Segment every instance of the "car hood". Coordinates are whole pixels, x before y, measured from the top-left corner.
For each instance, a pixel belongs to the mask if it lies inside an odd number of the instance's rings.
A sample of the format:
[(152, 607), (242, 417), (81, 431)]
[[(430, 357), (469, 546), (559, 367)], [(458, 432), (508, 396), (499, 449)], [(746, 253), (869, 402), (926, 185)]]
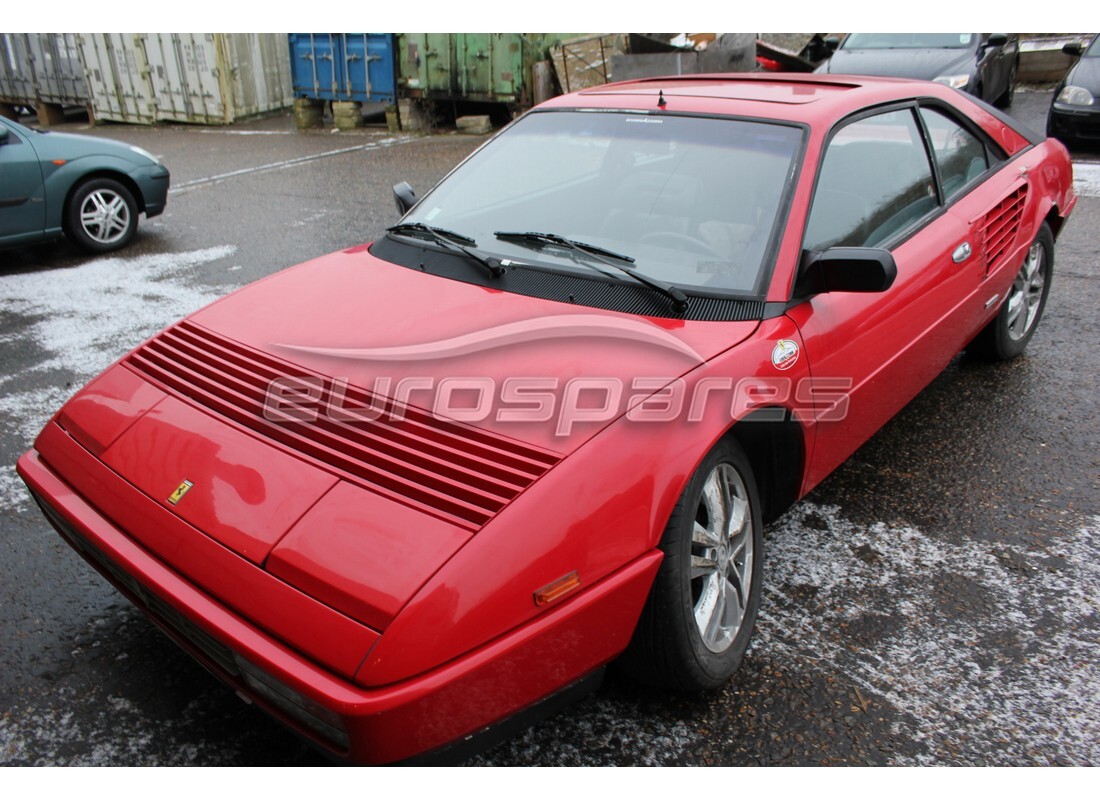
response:
[(868, 49), (846, 50), (842, 48), (836, 51), (826, 65), (825, 72), (837, 74), (867, 75), (931, 80), (941, 75), (968, 73), (973, 67), (974, 55), (967, 50), (935, 49)]
[(41, 160), (63, 159), (72, 160), (87, 156), (111, 156), (139, 166), (152, 163), (150, 159), (132, 150), (130, 145), (120, 141), (76, 134), (59, 133), (50, 131), (41, 133), (30, 138), (35, 151)]
[[(624, 412), (633, 396), (650, 393), (746, 338), (759, 322), (699, 322), (644, 317), (533, 298), (438, 277), (376, 259), (363, 246), (327, 256), (267, 278), (198, 312), (190, 320), (213, 333), (276, 358), (292, 379), (297, 367), (302, 376), (320, 377), (327, 397), (331, 388), (352, 387), (461, 423), (562, 455), (571, 452)], [(324, 397), (307, 409), (324, 415), (332, 410)], [(563, 421), (562, 411), (578, 411)]]
[(1095, 97), (1100, 95), (1100, 57), (1085, 57), (1079, 59), (1069, 72), (1066, 77), (1063, 85), (1073, 85), (1082, 87), (1090, 91)]
[[(267, 278), (220, 300), (142, 345), (71, 400), (58, 416), (58, 425), (151, 500), (255, 565), (376, 631), (383, 631), (425, 582), (507, 505), (626, 409), (632, 395), (644, 397), (749, 335), (759, 322), (702, 323), (642, 318), (545, 301), (443, 279), (377, 260), (363, 247), (333, 254)], [(572, 400), (577, 417), (564, 432), (552, 403), (580, 381), (589, 387)], [(448, 407), (480, 407), (458, 397), (481, 390), (490, 398), (486, 412), (440, 414), (439, 398), (446, 395)], [(538, 421), (510, 422), (507, 412), (533, 411)], [(624, 387), (613, 408), (601, 393), (618, 384)], [(536, 382), (509, 394), (521, 378)]]

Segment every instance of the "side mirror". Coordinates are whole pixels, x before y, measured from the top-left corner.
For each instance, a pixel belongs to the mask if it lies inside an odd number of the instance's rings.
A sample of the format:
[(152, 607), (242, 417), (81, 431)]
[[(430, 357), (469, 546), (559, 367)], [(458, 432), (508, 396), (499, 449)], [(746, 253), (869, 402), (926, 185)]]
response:
[(822, 252), (804, 251), (801, 273), (796, 293), (801, 296), (830, 292), (851, 292), (872, 293), (883, 292), (891, 287), (897, 277), (897, 266), (890, 251), (875, 248), (835, 247)]
[(1002, 47), (1008, 43), (1008, 38), (1007, 34), (1001, 33), (990, 34), (983, 46), (988, 47)]
[(840, 38), (836, 36), (829, 36), (824, 39), (824, 43), (827, 49), (831, 52), (835, 51), (839, 46), (840, 42)]
[(412, 187), (408, 182), (402, 181), (392, 187), (395, 202), (400, 215), (404, 216), (418, 202), (414, 191)]
[(1082, 55), (1084, 51), (1084, 45), (1080, 43), (1069, 43), (1062, 46), (1062, 52), (1069, 56), (1078, 57)]

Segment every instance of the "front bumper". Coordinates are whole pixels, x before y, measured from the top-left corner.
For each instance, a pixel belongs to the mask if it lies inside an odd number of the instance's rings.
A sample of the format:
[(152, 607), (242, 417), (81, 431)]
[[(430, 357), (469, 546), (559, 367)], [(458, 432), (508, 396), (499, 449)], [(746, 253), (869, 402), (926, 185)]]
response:
[(1050, 110), (1048, 118), (1048, 135), (1063, 140), (1100, 142), (1100, 107), (1090, 108), (1068, 106), (1053, 104)]
[(170, 175), (168, 169), (162, 165), (155, 165), (138, 171), (132, 175), (141, 192), (146, 217), (150, 218), (160, 214), (165, 210), (170, 181)]
[[(405, 760), (468, 738), (575, 683), (618, 655), (626, 646), (660, 560), (659, 551), (649, 552), (591, 588), (509, 633), (425, 674), (385, 687), (365, 688), (307, 657), (263, 626), (185, 577), (172, 566), (135, 541), (93, 504), (98, 496), (123, 499), (152, 524), (168, 523), (171, 515), (110, 471), (52, 422), (41, 438), (68, 468), (79, 463), (81, 492), (68, 484), (34, 449), (19, 459), (18, 470), (53, 525), (72, 546), (173, 639), (215, 675), (293, 729), (340, 759), (363, 764), (381, 764)], [(331, 614), (317, 613), (323, 624), (334, 624)], [(321, 628), (316, 620), (305, 619), (302, 625)], [(246, 567), (266, 577), (258, 567)]]

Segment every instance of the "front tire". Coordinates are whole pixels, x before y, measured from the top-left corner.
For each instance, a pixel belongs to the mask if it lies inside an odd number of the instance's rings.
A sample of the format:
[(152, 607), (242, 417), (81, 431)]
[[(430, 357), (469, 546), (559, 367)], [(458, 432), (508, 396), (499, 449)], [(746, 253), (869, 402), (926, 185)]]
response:
[(696, 469), (672, 513), (660, 543), (664, 557), (632, 641), (623, 660), (624, 667), (640, 681), (668, 688), (695, 691), (717, 688), (729, 680), (738, 667), (748, 646), (760, 601), (763, 555), (761, 509), (757, 487), (747, 456), (737, 442), (727, 438), (718, 444)]
[(138, 207), (131, 192), (118, 181), (108, 178), (95, 178), (82, 184), (74, 191), (65, 213), (65, 231), (77, 246), (89, 252), (98, 253), (113, 251), (128, 244), (136, 232), (138, 217)]
[(1054, 261), (1054, 239), (1048, 224), (1043, 222), (997, 315), (978, 335), (968, 349), (977, 354), (996, 360), (1011, 360), (1024, 352), (1041, 319), (1050, 290)]

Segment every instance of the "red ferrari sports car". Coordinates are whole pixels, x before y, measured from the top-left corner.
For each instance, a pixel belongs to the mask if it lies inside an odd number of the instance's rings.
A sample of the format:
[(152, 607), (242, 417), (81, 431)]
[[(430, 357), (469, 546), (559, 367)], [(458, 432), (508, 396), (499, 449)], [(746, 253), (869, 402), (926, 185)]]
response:
[(394, 188), (402, 219), (380, 239), (281, 272), (216, 302), (137, 347), (65, 404), (18, 463), (20, 473), (58, 533), (207, 669), (339, 759), (374, 764), (438, 757), (590, 688), (613, 659), (645, 681), (685, 691), (717, 687), (732, 677), (748, 645), (761, 596), (762, 525), (817, 485), (966, 347), (1001, 360), (1020, 355), (1037, 328), (1051, 284), (1055, 241), (1075, 203), (1068, 152), (973, 98), (939, 84), (863, 77), (755, 74), (666, 78), (608, 85), (557, 98), (521, 116), (420, 199), (406, 183)]

